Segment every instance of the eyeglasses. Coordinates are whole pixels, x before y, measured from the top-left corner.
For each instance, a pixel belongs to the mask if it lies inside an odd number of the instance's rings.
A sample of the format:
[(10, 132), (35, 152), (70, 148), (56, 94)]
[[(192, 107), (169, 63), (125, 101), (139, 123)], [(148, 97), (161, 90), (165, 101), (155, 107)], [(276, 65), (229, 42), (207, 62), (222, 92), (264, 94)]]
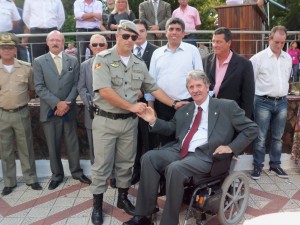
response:
[(99, 46), (100, 47), (104, 47), (105, 45), (105, 43), (92, 43), (92, 45), (91, 43), (92, 47), (96, 47)]
[(136, 41), (138, 39), (138, 35), (123, 34), (121, 34), (121, 35), (124, 40), (128, 40), (131, 36), (131, 40), (133, 41)]

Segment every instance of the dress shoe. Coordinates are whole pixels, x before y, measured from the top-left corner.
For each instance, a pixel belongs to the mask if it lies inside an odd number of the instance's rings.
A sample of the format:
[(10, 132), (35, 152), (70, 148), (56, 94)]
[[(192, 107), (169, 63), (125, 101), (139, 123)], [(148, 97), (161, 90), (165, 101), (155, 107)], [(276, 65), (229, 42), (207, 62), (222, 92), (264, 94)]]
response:
[(83, 174), (82, 176), (78, 177), (73, 177), (73, 179), (78, 180), (82, 183), (84, 183), (90, 185), (92, 183), (90, 179)]
[(130, 188), (118, 188), (118, 194), (117, 207), (124, 210), (127, 214), (132, 215), (134, 215), (135, 208), (130, 201), (127, 196), (128, 194), (128, 189)]
[(25, 184), (28, 186), (29, 186), (34, 190), (42, 190), (42, 188), (38, 182), (30, 184)]
[(51, 181), (48, 187), (49, 190), (53, 190), (57, 188), (62, 181), (51, 180)]
[(136, 216), (132, 217), (129, 221), (123, 223), (123, 225), (151, 225), (151, 220), (145, 216)]
[(4, 188), (1, 194), (4, 196), (10, 194), (17, 185), (16, 185), (12, 187), (4, 187)]

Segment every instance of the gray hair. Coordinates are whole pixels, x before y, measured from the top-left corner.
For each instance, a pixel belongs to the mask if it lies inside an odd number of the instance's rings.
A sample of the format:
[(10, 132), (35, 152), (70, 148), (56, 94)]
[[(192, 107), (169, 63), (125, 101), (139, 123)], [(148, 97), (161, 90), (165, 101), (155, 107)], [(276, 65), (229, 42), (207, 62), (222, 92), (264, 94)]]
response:
[(189, 72), (186, 79), (186, 87), (188, 87), (188, 82), (189, 84), (190, 80), (202, 80), (205, 85), (210, 85), (210, 83), (209, 79), (204, 71), (200, 70), (193, 70)]
[(103, 35), (99, 34), (95, 34), (91, 36), (90, 40), (90, 44), (92, 44), (93, 39), (99, 37), (101, 37), (104, 43), (106, 44), (107, 43), (106, 39)]

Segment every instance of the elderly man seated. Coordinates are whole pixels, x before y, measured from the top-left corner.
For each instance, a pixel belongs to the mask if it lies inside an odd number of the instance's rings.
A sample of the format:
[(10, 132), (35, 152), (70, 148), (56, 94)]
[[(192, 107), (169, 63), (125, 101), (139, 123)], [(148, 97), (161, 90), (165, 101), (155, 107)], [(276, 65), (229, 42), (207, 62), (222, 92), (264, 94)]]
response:
[(200, 178), (205, 176), (209, 173), (212, 163), (212, 156), (216, 154), (231, 153), (238, 155), (243, 151), (243, 149), (253, 141), (257, 135), (257, 125), (245, 116), (245, 112), (237, 105), (235, 101), (229, 100), (212, 98), (208, 96), (209, 86), (209, 80), (203, 71), (195, 71), (189, 73), (186, 80), (186, 86), (190, 94), (194, 101), (186, 105), (178, 110), (172, 120), (166, 121), (157, 118), (152, 108), (148, 108), (145, 112), (137, 115), (148, 122), (152, 131), (169, 135), (176, 131), (176, 142), (166, 147), (159, 151), (155, 150), (147, 152), (142, 159), (141, 178), (138, 191), (135, 213), (134, 217), (122, 225), (150, 225), (152, 221), (148, 218), (155, 210), (158, 187), (161, 173), (164, 172), (166, 179), (166, 201), (160, 223), (160, 225), (178, 225), (179, 221), (179, 216), (184, 190), (184, 184), (192, 177)]

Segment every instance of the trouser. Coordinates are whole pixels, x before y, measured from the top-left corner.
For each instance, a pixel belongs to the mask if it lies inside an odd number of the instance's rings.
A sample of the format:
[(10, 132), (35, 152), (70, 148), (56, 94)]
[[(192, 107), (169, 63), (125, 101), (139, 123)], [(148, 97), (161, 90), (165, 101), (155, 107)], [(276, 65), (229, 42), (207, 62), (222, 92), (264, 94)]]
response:
[(148, 216), (152, 214), (155, 210), (156, 204), (158, 187), (161, 173), (165, 172), (166, 182), (166, 201), (160, 223), (160, 225), (178, 225), (179, 221), (179, 217), (184, 191), (184, 184), (188, 182), (193, 176), (202, 177), (206, 177), (209, 172), (211, 167), (211, 163), (203, 161), (200, 154), (197, 152), (193, 153), (189, 153), (183, 160), (180, 153), (171, 148), (166, 148), (161, 151), (156, 151), (156, 150), (147, 152), (142, 158), (142, 165), (141, 176), (136, 203), (135, 215)]
[(59, 117), (51, 117), (48, 122), (43, 122), (43, 129), (45, 134), (47, 145), (49, 152), (50, 165), (52, 174), (52, 180), (58, 181), (62, 181), (64, 174), (63, 167), (61, 159), (61, 148), (62, 136), (64, 140), (68, 156), (69, 168), (73, 178), (78, 178), (83, 175), (83, 171), (80, 167), (80, 154), (78, 138), (77, 133), (77, 125), (75, 120), (64, 121)]
[(0, 155), (2, 163), (2, 167), (4, 183), (5, 187), (11, 187), (15, 186), (17, 182), (14, 146), (13, 144), (15, 139), (22, 170), (23, 175), (26, 183), (31, 184), (37, 182), (36, 170), (34, 154), (32, 138), (32, 134), (30, 116), (28, 107), (26, 107), (16, 112), (8, 112), (0, 109)]

